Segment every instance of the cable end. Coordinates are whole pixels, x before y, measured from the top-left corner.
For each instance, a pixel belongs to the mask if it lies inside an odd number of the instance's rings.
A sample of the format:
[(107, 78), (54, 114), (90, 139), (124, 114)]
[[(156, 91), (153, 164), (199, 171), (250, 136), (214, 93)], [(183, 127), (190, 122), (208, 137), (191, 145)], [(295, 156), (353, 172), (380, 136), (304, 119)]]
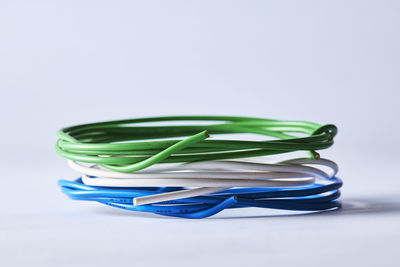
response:
[(313, 159), (320, 159), (320, 154), (315, 151), (311, 151), (311, 152)]

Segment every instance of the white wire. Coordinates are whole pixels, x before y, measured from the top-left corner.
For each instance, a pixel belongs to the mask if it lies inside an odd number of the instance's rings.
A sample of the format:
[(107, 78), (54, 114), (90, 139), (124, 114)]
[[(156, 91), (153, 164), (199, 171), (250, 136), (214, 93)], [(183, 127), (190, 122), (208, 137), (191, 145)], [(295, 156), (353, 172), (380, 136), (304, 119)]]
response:
[(178, 199), (187, 198), (197, 196), (210, 194), (218, 192), (229, 189), (229, 187), (201, 187), (192, 189), (187, 189), (176, 191), (170, 192), (157, 194), (148, 196), (138, 197), (134, 198), (133, 201), (134, 205), (139, 205), (150, 204), (160, 202), (173, 200)]
[[(98, 165), (88, 166), (81, 165), (72, 161), (68, 161), (70, 166), (75, 170), (83, 173), (82, 178), (83, 183), (94, 186), (123, 187), (148, 186), (171, 186), (196, 187), (198, 188), (188, 189), (177, 191), (136, 198), (134, 200), (134, 205), (140, 205), (215, 193), (233, 187), (283, 187), (302, 186), (311, 184), (315, 182), (315, 178), (328, 179), (337, 173), (338, 169), (336, 163), (326, 159), (320, 159), (316, 160), (300, 158), (276, 163), (278, 164), (269, 164), (235, 161), (214, 161), (187, 163), (176, 166), (155, 170), (130, 173), (123, 173), (102, 169)], [(304, 164), (323, 165), (331, 168), (334, 171), (329, 175), (317, 168), (301, 165)], [(96, 176), (96, 178), (91, 178), (88, 176)]]
[(339, 169), (338, 165), (334, 162), (330, 160), (322, 158), (318, 159), (304, 158), (298, 158), (296, 159), (292, 159), (279, 162), (281, 164), (288, 164), (301, 165), (305, 164), (316, 165), (320, 165), (328, 167), (331, 169), (332, 169), (332, 173), (329, 176), (329, 178), (336, 176), (336, 173), (337, 175)]
[(196, 187), (284, 187), (306, 185), (312, 184), (314, 181), (314, 177), (304, 177), (301, 173), (299, 178), (272, 179), (264, 180), (247, 178), (249, 179), (226, 179), (200, 178), (155, 178), (151, 179), (147, 178), (137, 178), (129, 179), (109, 178), (103, 177), (91, 178), (85, 174), (82, 177), (82, 181), (86, 184), (92, 186), (122, 187)]
[[(282, 179), (287, 179), (312, 176), (318, 178), (326, 179), (331, 176), (318, 169), (294, 163), (284, 164), (267, 164), (231, 161), (221, 161), (201, 162), (181, 164), (182, 165), (161, 169), (156, 171), (152, 171), (129, 173), (123, 173), (102, 169), (97, 165), (85, 166), (73, 161), (68, 160), (70, 167), (79, 172), (92, 176), (123, 179), (138, 179), (142, 178), (151, 179), (177, 178), (194, 179), (201, 179), (205, 178), (218, 179), (273, 179), (277, 178)], [(319, 164), (327, 166), (322, 160)], [(319, 163), (306, 163), (309, 164), (317, 164)]]

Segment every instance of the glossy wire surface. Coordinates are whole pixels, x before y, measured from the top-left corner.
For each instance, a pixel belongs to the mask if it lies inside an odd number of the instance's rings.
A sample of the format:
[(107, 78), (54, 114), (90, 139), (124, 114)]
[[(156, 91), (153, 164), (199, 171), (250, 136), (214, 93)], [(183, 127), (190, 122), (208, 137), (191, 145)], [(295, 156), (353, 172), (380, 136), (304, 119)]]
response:
[[(258, 118), (215, 116), (176, 116), (174, 117), (160, 117), (114, 121), (86, 124), (65, 128), (57, 132), (59, 139), (56, 144), (56, 151), (62, 156), (73, 162), (93, 163), (100, 168), (117, 173), (134, 173), (158, 163), (183, 163), (263, 156), (299, 151), (308, 151), (312, 158), (320, 158), (316, 150), (325, 149), (331, 146), (338, 129), (333, 125), (321, 126), (315, 123), (300, 121), (284, 121)], [(338, 190), (342, 184), (339, 178), (330, 177), (327, 183), (316, 182), (311, 185), (300, 185), (294, 188), (277, 187), (247, 188), (234, 188), (210, 194), (145, 205), (133, 205), (133, 198), (144, 197), (158, 193), (176, 192), (187, 188), (181, 187), (142, 187), (138, 186), (121, 188), (102, 186), (91, 186), (83, 183), (81, 178), (74, 182), (60, 181), (63, 192), (73, 199), (97, 201), (104, 204), (129, 210), (151, 212), (163, 215), (191, 218), (201, 218), (210, 216), (225, 208), (258, 207), (297, 210), (325, 210), (337, 207), (341, 204), (336, 200), (340, 194)], [(255, 134), (276, 139), (262, 141), (207, 139), (220, 134), (239, 134)], [(146, 123), (159, 123), (184, 122), (191, 125), (146, 125)], [(95, 181), (96, 177), (85, 178)], [(214, 123), (204, 124), (205, 121)], [(301, 133), (303, 137), (296, 137)]]
[(140, 187), (119, 189), (113, 188), (87, 186), (79, 179), (73, 182), (64, 180), (59, 181), (62, 191), (72, 199), (78, 200), (97, 201), (103, 204), (115, 207), (134, 211), (149, 212), (161, 215), (188, 218), (203, 218), (211, 216), (225, 209), (230, 208), (257, 207), (263, 208), (304, 211), (315, 211), (328, 210), (340, 207), (340, 202), (337, 200), (340, 195), (339, 189), (342, 185), (342, 181), (338, 178), (333, 177), (327, 184), (319, 183), (306, 187), (290, 189), (284, 188), (243, 188), (231, 189), (205, 196), (200, 196), (171, 201), (162, 202), (149, 205), (133, 205), (133, 198), (161, 193), (181, 190), (183, 188), (163, 187)]

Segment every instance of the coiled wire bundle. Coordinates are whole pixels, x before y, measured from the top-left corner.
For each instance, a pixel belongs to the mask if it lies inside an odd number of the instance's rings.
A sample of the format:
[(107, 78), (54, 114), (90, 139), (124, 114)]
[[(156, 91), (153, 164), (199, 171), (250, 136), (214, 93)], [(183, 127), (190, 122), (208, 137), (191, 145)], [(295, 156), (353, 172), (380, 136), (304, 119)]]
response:
[[(202, 218), (210, 216), (226, 208), (256, 207), (306, 211), (329, 210), (340, 206), (339, 198), (342, 181), (335, 177), (338, 169), (334, 162), (320, 158), (316, 151), (330, 147), (337, 132), (335, 125), (321, 126), (315, 123), (299, 121), (283, 121), (257, 118), (216, 116), (174, 116), (112, 121), (80, 125), (65, 128), (57, 132), (59, 139), (56, 144), (56, 151), (68, 160), (70, 166), (84, 175), (74, 182), (62, 180), (58, 181), (63, 190), (71, 199), (96, 201), (108, 205), (128, 210), (150, 212), (163, 215), (190, 218)], [(278, 162), (273, 164), (259, 163), (231, 159), (258, 157), (286, 153), (296, 151), (307, 151), (311, 157)], [(208, 137), (223, 134), (245, 134), (255, 134), (276, 139), (259, 141), (214, 139)], [(173, 122), (215, 122), (210, 124), (174, 125), (148, 125), (148, 123)], [(316, 166), (324, 166), (332, 169), (327, 173)]]

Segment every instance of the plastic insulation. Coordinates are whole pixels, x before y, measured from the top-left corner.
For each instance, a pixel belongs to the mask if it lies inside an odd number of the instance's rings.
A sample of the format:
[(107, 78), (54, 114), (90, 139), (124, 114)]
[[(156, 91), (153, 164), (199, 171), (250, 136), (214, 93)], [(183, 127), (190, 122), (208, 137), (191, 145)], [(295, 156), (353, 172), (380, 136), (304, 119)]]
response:
[[(339, 178), (334, 177), (329, 179), (327, 184), (317, 183), (313, 185), (304, 187), (288, 189), (289, 188), (248, 188), (232, 189), (213, 194), (147, 205), (133, 205), (133, 198), (146, 196), (162, 192), (162, 188), (153, 187), (151, 188), (125, 188), (121, 189), (96, 187), (84, 185), (80, 179), (74, 182), (63, 180), (58, 181), (62, 191), (72, 199), (79, 200), (96, 201), (106, 205), (128, 210), (154, 213), (160, 215), (188, 218), (203, 218), (211, 216), (227, 208), (235, 208), (254, 207), (274, 209), (294, 210), (303, 211), (318, 211), (329, 210), (340, 207), (340, 201), (336, 200), (340, 197), (340, 192), (338, 189), (343, 185)], [(180, 187), (174, 190), (181, 190)]]
[[(318, 158), (317, 150), (328, 148), (333, 144), (333, 138), (336, 134), (337, 130), (334, 125), (321, 126), (312, 122), (294, 121), (283, 121), (267, 119), (243, 117), (211, 116), (177, 116), (173, 117), (160, 117), (102, 122), (69, 127), (56, 132), (59, 138), (55, 147), (57, 152), (65, 158), (75, 161), (98, 164), (105, 168), (120, 172), (128, 172), (137, 171), (148, 167), (156, 163), (171, 163), (229, 159), (271, 155), (299, 151), (309, 151), (314, 157)], [(224, 134), (236, 134), (239, 133), (247, 133), (260, 135), (268, 137), (278, 138), (279, 140), (256, 141), (238, 140), (206, 140), (209, 134), (213, 135)], [(173, 121), (213, 121), (220, 122), (215, 124), (198, 125), (137, 126), (144, 123), (169, 122)], [(185, 139), (146, 141), (136, 141), (139, 140), (181, 137), (190, 136)], [(292, 133), (300, 133), (306, 137), (295, 137)]]
[[(339, 208), (341, 204), (339, 200), (342, 181), (336, 177), (339, 168), (333, 161), (322, 159), (317, 151), (331, 147), (338, 130), (333, 124), (321, 125), (312, 122), (300, 121), (288, 121), (247, 117), (219, 116), (169, 116), (110, 121), (78, 125), (64, 128), (57, 132), (58, 139), (55, 146), (57, 153), (68, 160), (69, 166), (83, 175), (75, 181), (59, 180), (62, 191), (71, 199), (97, 202), (110, 206), (127, 210), (154, 213), (160, 215), (187, 218), (203, 218), (211, 216), (225, 209), (252, 207), (275, 209), (307, 211), (323, 211)], [(297, 151), (306, 151), (311, 158), (292, 159), (270, 164), (230, 160), (288, 153)], [(261, 141), (253, 141), (242, 139), (216, 139), (217, 135), (254, 134), (266, 138)], [(332, 170), (327, 173), (318, 167), (327, 167)], [(166, 166), (159, 163), (175, 163)]]

